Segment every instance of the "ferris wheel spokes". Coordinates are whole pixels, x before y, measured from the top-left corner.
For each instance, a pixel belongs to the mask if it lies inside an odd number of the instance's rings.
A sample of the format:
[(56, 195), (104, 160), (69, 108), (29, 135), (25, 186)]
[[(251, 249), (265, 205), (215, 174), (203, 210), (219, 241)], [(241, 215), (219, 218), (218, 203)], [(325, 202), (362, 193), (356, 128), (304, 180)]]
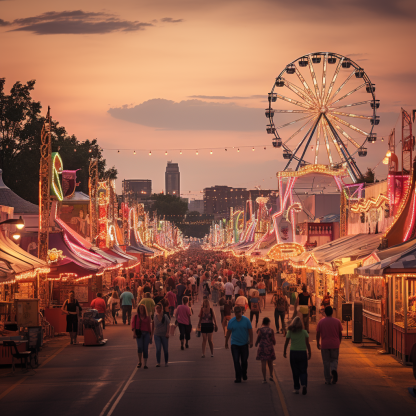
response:
[(309, 96), (302, 91), (295, 85), (286, 79), (284, 78), (282, 78), (286, 87), (288, 88), (301, 98), (307, 102), (312, 106), (316, 105), (315, 104)]
[(311, 57), (309, 56), (308, 55), (308, 60), (310, 73), (313, 81), (315, 92), (316, 99), (319, 105), (321, 104), (320, 98), (320, 94), (318, 85), (315, 72), (314, 69)]
[(324, 101), (325, 105), (328, 103), (329, 98), (331, 94), (335, 83), (341, 68), (342, 64), (342, 63), (344, 60), (344, 58), (341, 58), (334, 73), (333, 77), (329, 86), (327, 94)]
[(355, 131), (363, 135), (368, 136), (368, 133), (343, 120), (336, 116), (332, 115), (330, 115), (331, 119), (333, 119)]
[(326, 82), (326, 78), (328, 62), (328, 53), (326, 53), (324, 58), (323, 69), (322, 77), (321, 96), (320, 94), (321, 99), (321, 103), (324, 104), (325, 102), (324, 100), (325, 96)]
[[(297, 160), (300, 163), (302, 159), (299, 159), (296, 155), (298, 151), (302, 146), (306, 139), (309, 135), (311, 132), (311, 131), (316, 123), (316, 118), (314, 121), (313, 119), (313, 124), (311, 125), (303, 139), (299, 142), (296, 148), (293, 152), (290, 152), (290, 157), (285, 169), (286, 170), (291, 163), (293, 159)], [(284, 146), (287, 152), (289, 150), (286, 146), (287, 140)], [(308, 121), (307, 125), (309, 123)]]
[(345, 132), (333, 119), (332, 122), (336, 129), (348, 140), (354, 145), (357, 149), (360, 148), (360, 145), (353, 139), (349, 136), (347, 132)]
[(332, 114), (340, 115), (345, 117), (358, 118), (370, 120), (373, 119), (373, 116), (369, 116), (359, 115), (351, 113), (347, 113), (336, 111), (332, 111)]
[(294, 120), (285, 124), (281, 125), (282, 126), (277, 126), (276, 129), (283, 128), (294, 124), (298, 122), (299, 121), (309, 118), (312, 118), (313, 116), (314, 115), (309, 115), (304, 117), (303, 117), (296, 120)]
[(322, 124), (322, 128), (324, 136), (326, 148), (330, 165), (333, 165), (333, 161), (332, 154), (329, 143), (328, 134), (328, 132), (325, 127), (323, 123)]
[(287, 139), (284, 143), (285, 146), (289, 141), (303, 130), (312, 120), (313, 116), (310, 116), (310, 119), (300, 128)]
[(320, 136), (322, 129), (322, 122), (320, 121), (317, 132), (317, 134), (315, 146), (315, 156), (314, 163), (317, 164), (318, 164), (318, 159), (320, 140)]
[(313, 92), (300, 72), (297, 67), (295, 67), (295, 71), (300, 81), (303, 85), (306, 92), (312, 100), (312, 101), (316, 101), (316, 97), (314, 96)]
[(321, 113), (318, 118), (313, 127), (313, 129), (309, 136), (308, 140), (305, 146), (304, 147), (302, 155), (299, 161), (298, 162), (296, 169), (296, 171), (298, 170), (304, 158), (306, 151), (309, 147), (310, 142), (322, 117), (322, 113)]
[(310, 106), (309, 106), (298, 101), (282, 95), (277, 93), (275, 97), (293, 104), (304, 108), (306, 109), (310, 109)]
[(346, 104), (341, 106), (333, 107), (329, 107), (330, 110), (334, 110), (343, 108), (357, 106), (367, 104), (369, 103), (370, 104), (374, 102), (374, 100), (365, 100), (367, 101), (363, 101), (350, 104)]
[(342, 97), (337, 100), (330, 103), (330, 105), (333, 105), (346, 98), (352, 94), (356, 92), (365, 86), (366, 86), (366, 83), (364, 83), (360, 85), (346, 94)]
[(352, 72), (340, 86), (330, 98), (329, 96), (327, 102), (329, 103), (333, 101), (334, 99), (348, 82), (354, 75), (356, 72), (355, 68)]
[(359, 180), (357, 179), (362, 177), (362, 176), (361, 172), (355, 162), (344, 143), (340, 138), (337, 133), (335, 129), (331, 123), (326, 115), (324, 113), (324, 117), (332, 133), (335, 137), (341, 150), (344, 155), (344, 158), (346, 162), (350, 169), (350, 175), (355, 183)]

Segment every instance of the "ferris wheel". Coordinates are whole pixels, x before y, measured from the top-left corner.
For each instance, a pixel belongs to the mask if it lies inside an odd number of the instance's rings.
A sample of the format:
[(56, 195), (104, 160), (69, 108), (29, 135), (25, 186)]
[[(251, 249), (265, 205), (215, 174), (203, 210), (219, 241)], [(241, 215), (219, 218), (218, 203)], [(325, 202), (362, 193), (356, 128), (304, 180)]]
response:
[(277, 148), (283, 147), (283, 158), (288, 161), (284, 170), (293, 169), (297, 170), (307, 164), (328, 164), (332, 167), (346, 167), (352, 180), (356, 182), (362, 175), (354, 159), (356, 155), (362, 157), (367, 155), (366, 143), (375, 143), (377, 137), (373, 130), (381, 122), (376, 112), (381, 103), (375, 98), (375, 86), (363, 69), (351, 59), (336, 53), (326, 52), (317, 52), (305, 55), (288, 64), (275, 80), (272, 90), (268, 95), (269, 107), (265, 113), (269, 121), (266, 130), (268, 134), (274, 135), (273, 146)]

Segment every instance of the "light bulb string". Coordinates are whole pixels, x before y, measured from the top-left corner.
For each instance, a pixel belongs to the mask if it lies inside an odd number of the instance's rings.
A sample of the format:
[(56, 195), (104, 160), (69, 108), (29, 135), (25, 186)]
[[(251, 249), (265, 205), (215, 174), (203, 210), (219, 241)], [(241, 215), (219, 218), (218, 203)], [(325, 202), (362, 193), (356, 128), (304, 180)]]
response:
[(192, 151), (196, 152), (202, 150), (207, 150), (211, 151), (216, 150), (233, 150), (231, 149), (237, 150), (243, 148), (249, 148), (253, 149), (258, 148), (273, 148), (273, 146), (268, 144), (269, 145), (254, 145), (256, 146), (250, 145), (235, 146), (215, 147), (209, 147), (187, 148), (169, 148), (149, 149), (140, 148), (142, 149), (132, 148), (101, 148), (101, 150), (116, 151), (118, 152), (123, 151), (128, 151), (137, 152), (141, 151), (146, 152), (156, 152), (161, 151), (159, 152), (177, 151), (181, 153), (184, 151)]

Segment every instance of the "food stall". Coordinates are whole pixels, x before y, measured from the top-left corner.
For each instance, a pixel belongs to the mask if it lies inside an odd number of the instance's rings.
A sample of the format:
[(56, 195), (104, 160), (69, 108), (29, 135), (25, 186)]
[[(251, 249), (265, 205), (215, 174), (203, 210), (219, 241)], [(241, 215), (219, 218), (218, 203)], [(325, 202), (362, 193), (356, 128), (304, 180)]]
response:
[[(364, 289), (365, 309), (371, 311), (375, 314), (381, 314), (382, 321), (385, 325), (384, 335), (387, 349), (404, 363), (409, 361), (410, 352), (416, 340), (416, 240), (411, 240), (405, 243), (372, 254), (374, 261), (355, 270), (365, 281)], [(375, 294), (380, 303), (370, 303), (367, 298), (369, 293)]]

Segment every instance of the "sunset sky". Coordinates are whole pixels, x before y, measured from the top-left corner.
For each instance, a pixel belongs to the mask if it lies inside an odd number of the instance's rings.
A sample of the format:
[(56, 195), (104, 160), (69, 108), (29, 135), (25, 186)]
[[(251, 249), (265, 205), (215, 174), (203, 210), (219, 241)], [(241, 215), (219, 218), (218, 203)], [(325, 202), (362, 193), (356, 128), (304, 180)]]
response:
[[(0, 0), (0, 23), (2, 56), (0, 77), (6, 77), (8, 89), (15, 81), (36, 80), (34, 96), (46, 108), (50, 104), (53, 117), (81, 140), (98, 138), (109, 165), (115, 165), (119, 172), (119, 191), (122, 179), (152, 179), (154, 191), (159, 192), (164, 188), (164, 171), (168, 160), (180, 163), (182, 196), (201, 198), (200, 190), (212, 185), (276, 188), (276, 172), (284, 167), (282, 151), (271, 147), (271, 136), (264, 131), (267, 123), (264, 111), (275, 78), (288, 63), (309, 52), (329, 51), (348, 56), (361, 65), (376, 86), (376, 96), (381, 102), (380, 110), (381, 122), (375, 131), (379, 137), (386, 137), (393, 127), (400, 129), (398, 118), (401, 106), (410, 111), (416, 107), (416, 88), (414, 42), (416, 1), (364, 0), (258, 0), (254, 1), (234, 0), (142, 0), (94, 1)], [(371, 146), (368, 157), (357, 161), (362, 171), (379, 163), (387, 150), (387, 140)], [(386, 166), (380, 164), (376, 171), (378, 179), (386, 176)]]

